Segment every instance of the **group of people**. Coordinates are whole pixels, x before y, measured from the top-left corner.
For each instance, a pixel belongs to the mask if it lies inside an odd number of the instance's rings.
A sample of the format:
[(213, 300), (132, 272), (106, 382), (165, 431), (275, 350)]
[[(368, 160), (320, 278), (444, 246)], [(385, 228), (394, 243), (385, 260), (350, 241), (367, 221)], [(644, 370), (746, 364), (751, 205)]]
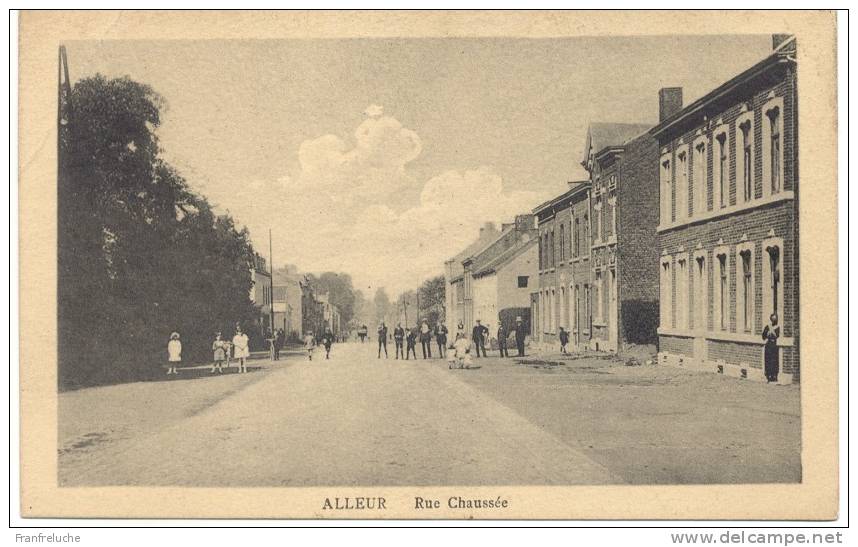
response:
[(330, 354), (335, 338), (330, 328), (326, 328), (323, 334), (317, 339), (313, 331), (307, 332), (304, 337), (304, 348), (307, 353), (309, 362), (313, 360), (313, 356), (318, 347), (321, 346), (325, 348), (325, 358), (330, 360)]
[[(458, 323), (453, 341), (448, 345), (449, 330), (442, 319), (433, 329), (425, 318), (418, 325), (406, 330), (399, 322), (393, 332), (393, 338), (395, 345), (395, 358), (408, 360), (412, 357), (417, 360), (416, 343), (420, 341), (423, 359), (432, 359), (432, 343), (433, 335), (437, 346), (437, 357), (444, 359), (449, 351), (455, 352), (455, 357), (464, 363), (464, 354), (467, 353), (469, 360), (471, 349), (475, 349), (476, 357), (487, 357), (486, 344), (490, 339), (491, 334), (488, 326), (483, 325), (480, 319), (476, 320), (469, 339), (462, 322)], [(509, 357), (508, 342), (510, 335), (514, 333), (518, 356), (524, 356), (524, 347), (527, 334), (521, 317), (519, 315), (513, 328), (508, 330), (501, 321), (497, 331), (497, 339), (500, 357)], [(387, 349), (388, 327), (382, 321), (378, 327), (378, 359), (384, 353), (385, 358), (389, 358)]]
[[(211, 373), (223, 373), (225, 367), (229, 368), (231, 359), (236, 359), (238, 363), (238, 373), (247, 373), (246, 360), (250, 357), (249, 344), (249, 337), (242, 330), (240, 325), (236, 325), (234, 335), (231, 341), (224, 340), (220, 331), (215, 333), (215, 338), (212, 344), (213, 358)], [(179, 332), (172, 332), (167, 345), (168, 362), (167, 367), (167, 375), (178, 375), (178, 367), (182, 360), (182, 347), (181, 338)]]

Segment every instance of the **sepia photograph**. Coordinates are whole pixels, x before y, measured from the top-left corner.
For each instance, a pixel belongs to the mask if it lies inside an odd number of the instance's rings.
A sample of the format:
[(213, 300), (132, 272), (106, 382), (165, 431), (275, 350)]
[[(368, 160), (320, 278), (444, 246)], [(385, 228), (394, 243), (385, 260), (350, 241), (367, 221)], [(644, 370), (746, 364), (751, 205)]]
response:
[[(799, 204), (803, 176), (812, 201), (819, 197), (820, 172), (798, 161), (812, 124), (798, 114), (822, 101), (802, 71), (803, 53), (833, 57), (811, 33), (795, 32), (804, 14), (796, 11), (783, 26), (693, 33), (676, 24), (661, 33), (607, 32), (531, 36), (512, 33), (264, 36), (84, 37), (71, 33), (39, 48), (55, 77), (37, 84), (55, 91), (55, 176), (44, 181), (55, 202), (46, 263), (55, 273), (55, 351), (32, 366), (55, 380), (55, 449), (39, 458), (54, 460), (36, 480), (69, 493), (121, 489), (162, 491), (313, 488), (307, 517), (388, 518), (480, 518), (528, 515), (515, 487), (800, 487), (807, 481), (807, 380), (837, 372), (807, 358), (801, 322), (814, 320), (803, 281), (815, 242)], [(818, 12), (805, 15), (833, 34), (835, 18)], [(174, 517), (169, 503), (145, 509), (143, 516)], [(21, 33), (38, 26), (44, 14), (24, 13)], [(213, 517), (293, 516), (234, 513), (222, 506)], [(208, 516), (207, 510), (185, 506), (178, 516)], [(329, 14), (303, 13), (304, 29)], [(816, 127), (814, 135), (834, 140), (833, 127)], [(159, 13), (177, 25), (190, 13)], [(521, 23), (529, 14), (507, 13), (505, 20)], [(112, 516), (104, 506), (80, 515)], [(698, 22), (718, 21), (713, 11)]]

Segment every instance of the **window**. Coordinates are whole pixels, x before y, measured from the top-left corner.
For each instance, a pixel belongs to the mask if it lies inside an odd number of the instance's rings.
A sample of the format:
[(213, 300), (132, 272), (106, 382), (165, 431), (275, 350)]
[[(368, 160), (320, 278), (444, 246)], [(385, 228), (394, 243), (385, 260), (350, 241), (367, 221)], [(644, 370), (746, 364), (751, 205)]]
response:
[(677, 165), (676, 204), (676, 211), (675, 218), (678, 220), (685, 219), (688, 215), (688, 199), (689, 185), (688, 174), (689, 168), (688, 155), (686, 151), (682, 151), (677, 154)]
[(715, 313), (714, 323), (716, 330), (729, 331), (729, 315), (730, 311), (729, 288), (729, 270), (728, 251), (723, 248), (716, 250), (717, 270), (717, 278), (714, 289), (714, 295)]
[(694, 321), (694, 328), (699, 331), (705, 331), (708, 327), (708, 275), (705, 251), (699, 253), (695, 253), (694, 268), (694, 299), (692, 304), (692, 308), (695, 312)]
[(527, 288), (528, 286), (529, 276), (518, 276), (517, 279), (517, 287), (520, 288)]
[(660, 171), (661, 185), (660, 199), (661, 209), (660, 223), (665, 226), (669, 225), (672, 221), (672, 201), (673, 197), (672, 193), (671, 166), (671, 160), (666, 156), (662, 158)]
[(590, 234), (590, 229), (588, 216), (589, 215), (585, 214), (583, 219), (584, 231), (584, 250), (586, 251), (586, 255), (589, 256), (589, 252), (591, 243)]
[(560, 246), (559, 248), (560, 254), (560, 258), (561, 262), (565, 260), (565, 251), (566, 247), (565, 242), (565, 231), (564, 224), (561, 223), (559, 232), (560, 236), (559, 241)]
[(572, 248), (573, 257), (577, 257), (579, 254), (579, 231), (580, 227), (579, 224), (579, 220), (576, 216), (573, 221), (572, 244), (573, 250)]
[(783, 255), (783, 240), (779, 238), (771, 238), (763, 242), (763, 315), (762, 319), (767, 322), (772, 313), (778, 314), (780, 325), (784, 325)]
[(754, 317), (754, 269), (753, 244), (745, 244), (737, 248), (737, 326), (737, 330), (748, 333), (753, 333)]
[(593, 297), (596, 303), (595, 316), (600, 323), (603, 319), (604, 313), (601, 296), (604, 290), (603, 283), (603, 278), (602, 271), (597, 271), (595, 275), (595, 281), (593, 289)]
[(556, 252), (555, 247), (554, 230), (551, 230), (549, 237), (549, 242), (550, 262), (550, 266), (553, 267), (556, 265), (556, 258), (555, 254)]
[(780, 97), (770, 100), (764, 107), (763, 132), (763, 196), (780, 193), (783, 186), (783, 146), (782, 137), (783, 101)]
[(715, 137), (716, 148), (714, 152), (718, 156), (713, 158), (714, 171), (713, 178), (713, 210), (727, 207), (729, 200), (729, 168), (727, 134), (725, 130), (717, 133)]
[(590, 286), (587, 284), (584, 285), (585, 309), (585, 326), (588, 331), (592, 333), (592, 304), (590, 290)]
[(596, 203), (594, 207), (595, 212), (595, 216), (593, 228), (593, 237), (595, 241), (599, 241), (600, 237), (601, 229), (600, 231), (602, 220), (602, 199), (601, 195), (596, 197)]
[(617, 216), (616, 193), (615, 189), (610, 191), (608, 202), (610, 206), (610, 218), (611, 234), (616, 237), (617, 229)]
[(676, 277), (675, 281), (676, 293), (676, 327), (683, 330), (688, 328), (688, 317), (689, 313), (688, 298), (688, 266), (686, 257), (682, 257), (677, 260)]
[(750, 202), (754, 197), (754, 174), (753, 165), (754, 161), (753, 150), (753, 112), (748, 112), (737, 121), (737, 133), (738, 139), (736, 155), (737, 161), (737, 187), (741, 187), (736, 193), (741, 196), (742, 202)]
[(544, 270), (544, 264), (543, 255), (544, 251), (543, 238), (539, 236), (538, 241), (538, 264), (539, 270)]
[(672, 315), (672, 305), (673, 281), (671, 267), (671, 257), (662, 257), (660, 277), (660, 325), (665, 328), (669, 328), (673, 327)]
[(693, 193), (694, 199), (692, 205), (692, 209), (694, 214), (704, 213), (707, 209), (707, 146), (705, 140), (701, 140), (695, 141), (694, 150), (693, 177)]

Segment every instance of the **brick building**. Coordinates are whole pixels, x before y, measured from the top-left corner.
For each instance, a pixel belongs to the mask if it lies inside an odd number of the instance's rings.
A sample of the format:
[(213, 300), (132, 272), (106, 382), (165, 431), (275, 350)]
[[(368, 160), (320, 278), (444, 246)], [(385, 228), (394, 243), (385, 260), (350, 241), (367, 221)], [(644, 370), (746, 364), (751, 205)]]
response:
[(303, 278), (294, 266), (288, 266), (282, 270), (275, 270), (274, 275), (273, 300), (274, 312), (274, 324), (276, 329), (283, 329), (287, 337), (292, 340), (299, 339), (302, 334), (302, 292), (301, 283)]
[(538, 283), (531, 295), (531, 316), (533, 337), (543, 347), (554, 347), (559, 343), (557, 337), (560, 325), (570, 331), (570, 349), (582, 349), (589, 346), (592, 332), (590, 254), (591, 250), (590, 227), (590, 181), (569, 182), (569, 189), (561, 195), (538, 206), (533, 212), (537, 220), (539, 242), (538, 247)]
[(657, 340), (658, 312), (658, 269), (652, 266), (658, 255), (657, 247), (652, 243), (657, 239), (658, 209), (658, 145), (648, 131), (651, 125), (600, 123), (591, 125), (588, 131), (582, 166), (590, 173), (591, 193), (591, 258), (589, 262), (591, 273), (592, 322), (590, 350), (617, 352), (632, 344), (655, 344)]
[(799, 380), (798, 249), (798, 169), (795, 40), (778, 34), (772, 54), (683, 109), (663, 89), (662, 102), (666, 108), (658, 125), (649, 132), (659, 143), (660, 206), (659, 241), (660, 294), (659, 362), (762, 380), (763, 344), (761, 333), (771, 313), (778, 313), (783, 332), (780, 339), (781, 383)]
[(250, 290), (250, 298), (254, 305), (258, 307), (259, 313), (257, 321), (263, 332), (268, 331), (271, 327), (271, 306), (272, 302), (271, 283), (271, 273), (265, 258), (257, 253), (254, 256), (254, 261), (251, 273), (253, 284)]

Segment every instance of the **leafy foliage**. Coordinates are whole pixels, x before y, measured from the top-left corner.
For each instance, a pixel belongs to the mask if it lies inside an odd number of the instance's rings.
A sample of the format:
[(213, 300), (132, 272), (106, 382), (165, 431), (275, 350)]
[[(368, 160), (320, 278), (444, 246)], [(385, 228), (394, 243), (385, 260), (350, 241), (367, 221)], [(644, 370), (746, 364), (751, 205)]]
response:
[(150, 87), (125, 78), (107, 79), (100, 75), (76, 82), (69, 98), (67, 128), (61, 133), (58, 190), (58, 268), (59, 384), (63, 388), (146, 378), (160, 372), (160, 366), (166, 359), (166, 343), (172, 330), (181, 333), (184, 361), (208, 360), (214, 332), (218, 330), (231, 337), (236, 322), (249, 330), (257, 313), (250, 299), (252, 249), (246, 229), (238, 230), (229, 216), (216, 216), (205, 198), (191, 191), (182, 176), (161, 159), (156, 132), (164, 102)]

